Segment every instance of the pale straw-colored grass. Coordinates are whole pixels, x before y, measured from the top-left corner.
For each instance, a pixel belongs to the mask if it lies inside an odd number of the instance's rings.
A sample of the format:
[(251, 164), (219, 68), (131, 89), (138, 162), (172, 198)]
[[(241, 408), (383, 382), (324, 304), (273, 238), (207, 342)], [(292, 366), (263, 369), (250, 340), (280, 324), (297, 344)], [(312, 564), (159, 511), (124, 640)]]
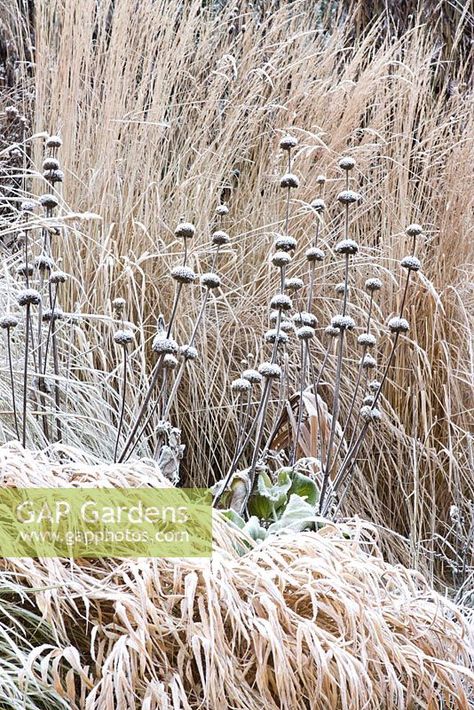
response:
[[(454, 708), (468, 709), (474, 676), (470, 668), (473, 649), (468, 626), (459, 608), (432, 590), (421, 574), (383, 561), (375, 529), (357, 518), (344, 525), (329, 524), (318, 531), (269, 537), (262, 545), (243, 547), (245, 539), (216, 513), (214, 520), (214, 553), (212, 559), (158, 559), (86, 561), (13, 559), (2, 562), (3, 573), (29, 588), (39, 610), (53, 630), (51, 642), (31, 651), (24, 672), (53, 685), (72, 707), (89, 710), (193, 708), (259, 710), (262, 706), (290, 710), (297, 708), (359, 710), (363, 709)], [(25, 452), (13, 443), (0, 449), (0, 485), (167, 485), (153, 463), (114, 465), (83, 463), (51, 464), (43, 454)]]

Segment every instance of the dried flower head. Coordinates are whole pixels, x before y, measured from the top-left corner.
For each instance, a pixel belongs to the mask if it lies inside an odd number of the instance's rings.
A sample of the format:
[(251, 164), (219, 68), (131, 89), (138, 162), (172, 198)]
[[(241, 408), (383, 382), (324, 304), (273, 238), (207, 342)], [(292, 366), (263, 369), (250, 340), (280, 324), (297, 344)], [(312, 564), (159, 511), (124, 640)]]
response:
[(380, 421), (382, 417), (381, 411), (375, 407), (367, 405), (365, 405), (360, 409), (361, 418), (365, 421), (371, 423), (375, 423)]
[(155, 337), (152, 343), (152, 347), (153, 351), (161, 355), (170, 354), (176, 354), (178, 351), (178, 346), (175, 340), (171, 338), (166, 337), (165, 332), (159, 332)]
[[(339, 282), (334, 287), (336, 294), (340, 295), (345, 293), (346, 289), (346, 285), (345, 282)], [(348, 284), (347, 286), (347, 292), (351, 291), (350, 290), (350, 286)]]
[(370, 348), (375, 346), (376, 344), (376, 340), (375, 336), (369, 333), (364, 333), (360, 335), (359, 334), (357, 341), (359, 345)]
[(211, 272), (207, 272), (202, 275), (200, 279), (201, 285), (210, 289), (218, 288), (221, 284), (221, 280), (219, 276), (215, 273)]
[(194, 360), (198, 358), (198, 353), (197, 349), (193, 346), (189, 345), (182, 345), (179, 349), (179, 354), (186, 360)]
[(363, 405), (366, 406), (371, 406), (373, 405), (375, 401), (375, 397), (372, 395), (369, 395), (365, 396), (362, 402)]
[(325, 334), (333, 338), (338, 337), (340, 333), (340, 329), (334, 326), (330, 325), (325, 328)]
[(195, 282), (197, 276), (193, 270), (190, 267), (178, 265), (171, 270), (171, 277), (177, 282), (182, 284), (186, 284)]
[(389, 330), (393, 333), (404, 333), (408, 332), (409, 328), (409, 324), (407, 320), (403, 318), (397, 317), (393, 317), (388, 322), (388, 326)]
[(292, 333), (294, 330), (294, 325), (292, 321), (286, 318), (282, 318), (281, 322), (280, 323), (280, 330), (285, 333)]
[(229, 235), (224, 231), (220, 230), (216, 231), (212, 234), (212, 244), (217, 246), (221, 246), (225, 245), (229, 243), (230, 239)]
[(316, 179), (316, 183), (321, 186), (325, 184), (326, 180), (326, 178), (323, 174), (319, 174)]
[(325, 256), (325, 252), (316, 247), (311, 247), (306, 250), (305, 255), (307, 262), (318, 262), (323, 260)]
[(124, 298), (118, 297), (112, 300), (112, 307), (116, 315), (120, 316), (124, 311), (126, 304), (126, 302)]
[(345, 205), (351, 204), (361, 201), (361, 194), (351, 190), (343, 190), (338, 194), (337, 199), (339, 202)]
[(275, 266), (281, 268), (288, 265), (292, 261), (292, 257), (285, 251), (276, 251), (271, 257), (271, 263)]
[(133, 332), (128, 329), (122, 329), (115, 332), (113, 337), (115, 342), (116, 343), (123, 346), (126, 346), (132, 342), (134, 338)]
[(42, 314), (42, 320), (45, 322), (49, 322), (64, 319), (65, 316), (63, 311), (58, 305), (53, 309), (49, 309), (45, 310)]
[(334, 251), (339, 254), (350, 255), (356, 255), (359, 249), (358, 243), (351, 239), (346, 239), (341, 241), (334, 247)]
[(19, 321), (18, 317), (15, 316), (15, 315), (9, 314), (0, 318), (0, 328), (10, 330), (8, 329), (14, 328), (18, 325)]
[(297, 291), (304, 287), (304, 283), (302, 279), (297, 277), (293, 277), (289, 278), (286, 278), (284, 282), (284, 289), (290, 292)]
[(309, 326), (302, 326), (296, 330), (296, 334), (299, 340), (306, 341), (312, 339), (315, 335), (315, 329)]
[(68, 276), (69, 275), (62, 271), (56, 271), (50, 273), (49, 279), (50, 283), (55, 284), (64, 283), (68, 280)]
[(297, 245), (297, 242), (295, 238), (288, 235), (278, 235), (275, 240), (274, 245), (275, 249), (287, 252), (295, 249)]
[(44, 207), (46, 209), (53, 209), (57, 207), (58, 205), (58, 200), (54, 195), (50, 194), (45, 194), (39, 197), (39, 201), (40, 205)]
[(288, 134), (281, 138), (279, 145), (282, 150), (289, 151), (293, 148), (295, 148), (298, 144), (298, 140), (293, 136)]
[(42, 273), (46, 272), (50, 272), (54, 267), (54, 260), (48, 256), (43, 254), (36, 257), (34, 263), (35, 267)]
[(232, 381), (231, 386), (232, 391), (240, 394), (241, 393), (248, 392), (251, 388), (251, 384), (249, 380), (245, 378), (241, 377)]
[(318, 213), (323, 212), (326, 207), (325, 201), (321, 198), (315, 198), (311, 203), (311, 207), (314, 211)]
[(44, 171), (50, 171), (59, 169), (60, 165), (59, 166), (59, 162), (56, 158), (50, 157), (46, 158), (45, 158), (43, 162), (42, 167)]
[(274, 363), (268, 362), (264, 362), (259, 365), (258, 370), (262, 377), (270, 379), (280, 379), (282, 372), (280, 366)]
[(280, 182), (280, 187), (285, 188), (299, 188), (299, 179), (295, 174), (291, 173), (287, 173), (281, 177)]
[(163, 359), (163, 366), (164, 368), (169, 370), (173, 370), (177, 367), (178, 363), (177, 359), (174, 355), (170, 354), (166, 354)]
[(35, 206), (35, 205), (31, 200), (26, 200), (21, 203), (20, 207), (20, 211), (30, 213), (34, 212)]
[(56, 135), (52, 135), (47, 138), (45, 145), (49, 148), (57, 148), (61, 147), (62, 143), (62, 139), (58, 136)]
[(368, 388), (371, 392), (376, 393), (378, 392), (381, 386), (381, 382), (377, 380), (373, 380), (368, 384)]
[(331, 326), (340, 330), (353, 330), (356, 325), (354, 320), (350, 317), (339, 314), (335, 316), (331, 319)]
[(220, 204), (216, 209), (216, 214), (220, 216), (223, 216), (228, 214), (229, 210), (228, 206), (225, 204)]
[(34, 271), (32, 263), (27, 265), (23, 263), (19, 265), (16, 269), (16, 271), (18, 275), (23, 277), (27, 274), (29, 275), (27, 276), (32, 276)]
[(292, 306), (292, 302), (290, 297), (285, 294), (277, 294), (273, 296), (270, 302), (270, 308), (275, 310), (286, 311), (291, 310)]
[(37, 290), (33, 289), (24, 289), (18, 293), (17, 297), (17, 301), (20, 306), (34, 305), (38, 305), (41, 301), (41, 295)]
[(416, 257), (412, 256), (407, 256), (402, 259), (400, 263), (402, 267), (407, 269), (411, 271), (419, 271), (421, 268), (421, 263)]
[(281, 330), (274, 329), (270, 329), (264, 334), (264, 338), (266, 342), (274, 344), (276, 341), (280, 344), (284, 344), (288, 342), (288, 337), (287, 333)]
[(345, 171), (349, 171), (353, 169), (355, 165), (355, 161), (352, 157), (346, 156), (342, 156), (338, 163), (338, 164), (341, 169)]
[(4, 110), (6, 115), (9, 120), (12, 120), (18, 117), (19, 113), (18, 109), (14, 106), (7, 106)]
[(416, 237), (423, 233), (423, 229), (421, 225), (415, 223), (410, 225), (406, 228), (406, 232), (407, 236)]
[(63, 182), (64, 178), (64, 174), (62, 170), (57, 170), (45, 171), (42, 176), (52, 184), (58, 183), (59, 182)]
[(369, 354), (367, 352), (359, 363), (362, 368), (366, 370), (373, 369), (377, 366), (377, 363), (375, 359)]
[(261, 382), (262, 378), (262, 375), (256, 370), (251, 368), (243, 371), (241, 377), (247, 380), (248, 380), (249, 383), (253, 384), (257, 384)]
[(309, 326), (313, 328), (317, 327), (317, 319), (315, 315), (309, 312), (305, 311), (301, 311), (293, 314), (293, 322), (298, 326)]
[(186, 222), (182, 222), (175, 228), (175, 236), (182, 238), (194, 238), (196, 231), (195, 226), (191, 223)]
[(368, 292), (372, 292), (378, 291), (382, 288), (383, 284), (381, 280), (375, 277), (370, 277), (372, 278), (368, 278), (365, 282), (365, 288)]

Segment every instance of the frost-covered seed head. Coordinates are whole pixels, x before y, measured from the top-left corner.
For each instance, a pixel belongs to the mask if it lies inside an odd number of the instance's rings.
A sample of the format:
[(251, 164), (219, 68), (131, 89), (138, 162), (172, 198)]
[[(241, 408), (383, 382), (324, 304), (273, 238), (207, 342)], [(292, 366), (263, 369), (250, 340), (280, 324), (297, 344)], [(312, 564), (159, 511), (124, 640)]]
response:
[(307, 262), (319, 262), (323, 260), (325, 256), (324, 251), (316, 247), (311, 247), (306, 250), (305, 255)]
[(194, 360), (198, 358), (198, 352), (196, 348), (190, 345), (184, 345), (179, 348), (179, 352), (182, 357), (186, 360)]
[(315, 328), (317, 324), (317, 319), (315, 315), (309, 312), (305, 311), (294, 313), (293, 318), (294, 323), (298, 326), (309, 326)]
[(285, 279), (284, 285), (284, 289), (290, 292), (298, 291), (305, 286), (303, 280), (297, 277), (293, 277)]
[(282, 372), (280, 366), (276, 364), (269, 362), (264, 362), (259, 365), (258, 370), (262, 377), (270, 379), (280, 379)]
[(298, 144), (298, 140), (293, 136), (288, 134), (283, 137), (280, 141), (279, 145), (282, 150), (289, 151), (293, 148), (295, 148)]
[(176, 354), (178, 351), (178, 346), (175, 340), (171, 338), (167, 338), (164, 333), (158, 333), (155, 337), (153, 341), (152, 346), (153, 351), (161, 355), (170, 354)]
[(41, 255), (36, 257), (34, 263), (36, 268), (41, 272), (46, 272), (46, 271), (50, 272), (54, 267), (54, 260), (46, 255)]
[(10, 330), (8, 329), (14, 328), (18, 325), (19, 319), (15, 316), (10, 314), (3, 316), (0, 320), (0, 328)]
[[(346, 289), (346, 285), (345, 282), (339, 282), (339, 283), (335, 285), (335, 292), (340, 295), (345, 293)], [(348, 284), (347, 286), (347, 290), (349, 293), (350, 288)]]
[(35, 205), (32, 201), (26, 200), (21, 203), (21, 204), (20, 208), (22, 212), (34, 212), (35, 206)]
[(18, 117), (19, 113), (18, 109), (14, 106), (7, 106), (5, 109), (5, 113), (8, 119), (12, 120)]
[(314, 211), (319, 213), (324, 211), (326, 207), (325, 201), (321, 198), (316, 198), (311, 202), (311, 206)]
[(178, 265), (171, 270), (171, 277), (176, 281), (181, 284), (186, 284), (193, 283), (197, 277), (194, 271), (190, 267)]
[(407, 269), (411, 271), (419, 271), (421, 268), (421, 263), (416, 257), (412, 256), (407, 256), (402, 259), (400, 263), (402, 267)]
[(361, 194), (351, 190), (343, 190), (338, 194), (337, 199), (340, 203), (346, 205), (355, 203), (361, 201)]
[(312, 339), (315, 335), (315, 329), (309, 326), (302, 326), (296, 330), (296, 334), (299, 340), (306, 341)]
[(218, 288), (221, 284), (221, 280), (219, 276), (215, 273), (211, 272), (207, 272), (202, 275), (200, 279), (201, 285), (210, 289)]
[(225, 204), (220, 204), (216, 209), (216, 214), (220, 216), (224, 216), (224, 215), (228, 214), (229, 210), (228, 206)]
[(288, 334), (280, 330), (274, 329), (269, 329), (264, 335), (265, 341), (272, 344), (278, 341), (278, 344), (284, 344), (288, 342)]
[(164, 368), (169, 370), (173, 370), (177, 367), (178, 363), (177, 359), (174, 355), (170, 354), (166, 354), (163, 359), (163, 366)]
[(415, 223), (410, 225), (406, 228), (406, 232), (407, 236), (416, 237), (423, 233), (423, 229), (421, 225)]
[(360, 335), (359, 334), (357, 341), (360, 346), (371, 348), (369, 347), (374, 347), (376, 343), (376, 339), (375, 336), (369, 333), (364, 333)]
[(59, 182), (63, 182), (64, 178), (64, 174), (63, 171), (59, 170), (53, 170), (44, 172), (43, 175), (51, 184), (54, 184)]
[(341, 169), (345, 171), (349, 171), (353, 169), (355, 165), (355, 161), (352, 157), (346, 156), (342, 156), (338, 163), (338, 164)]
[(26, 276), (27, 272), (29, 277), (33, 275), (33, 265), (31, 264), (25, 265), (27, 264), (22, 264), (17, 267), (16, 271), (19, 276)]
[(217, 246), (221, 246), (225, 245), (229, 243), (230, 239), (229, 235), (224, 231), (222, 230), (217, 230), (219, 231), (215, 231), (212, 235), (212, 244)]
[(115, 342), (120, 345), (125, 346), (132, 342), (134, 338), (132, 330), (127, 329), (123, 329), (115, 332), (113, 337)]
[(261, 382), (263, 376), (256, 370), (251, 368), (243, 371), (241, 377), (246, 380), (251, 384), (257, 384)]
[(318, 175), (316, 179), (316, 183), (321, 186), (325, 184), (326, 180), (326, 178), (324, 175), (320, 174), (321, 175)]
[(368, 388), (371, 392), (376, 393), (379, 391), (381, 384), (378, 380), (373, 380), (369, 383)]
[(121, 315), (124, 311), (126, 303), (125, 299), (120, 297), (116, 298), (112, 301), (112, 307), (115, 312), (117, 315)]
[(358, 243), (351, 239), (346, 239), (341, 241), (335, 246), (334, 251), (339, 254), (350, 255), (356, 255), (359, 249)]
[(271, 257), (271, 263), (275, 266), (281, 268), (288, 265), (292, 259), (290, 255), (285, 251), (276, 251)]
[(389, 330), (393, 333), (404, 333), (408, 332), (409, 328), (409, 324), (407, 320), (403, 318), (397, 317), (393, 317), (388, 322), (388, 326)]
[(340, 333), (340, 329), (331, 325), (330, 325), (325, 328), (325, 334), (333, 338), (338, 337)]
[(62, 139), (58, 136), (56, 135), (52, 135), (47, 138), (46, 143), (46, 147), (51, 148), (57, 148), (61, 147), (62, 143)]
[(285, 188), (299, 188), (299, 180), (297, 176), (292, 173), (287, 173), (281, 177), (280, 182), (280, 187)]
[(57, 306), (53, 309), (48, 309), (43, 312), (42, 317), (43, 322), (49, 322), (64, 319), (64, 311), (59, 307)]
[(355, 321), (351, 317), (338, 314), (331, 319), (331, 326), (340, 330), (353, 330), (355, 327)]
[(292, 333), (294, 330), (294, 326), (293, 322), (287, 319), (282, 319), (280, 325), (280, 331), (284, 332), (285, 333)]
[(368, 278), (365, 282), (365, 288), (368, 292), (372, 292), (379, 291), (382, 287), (383, 284), (381, 280), (377, 278), (373, 277), (372, 278)]
[(195, 226), (191, 223), (186, 222), (182, 222), (175, 228), (175, 236), (182, 238), (194, 238), (196, 231)]
[(37, 290), (33, 289), (24, 289), (18, 293), (17, 297), (17, 301), (20, 306), (34, 305), (38, 305), (41, 301), (41, 295)]
[(370, 406), (366, 405), (360, 409), (361, 418), (365, 421), (371, 423), (375, 423), (380, 421), (382, 417), (380, 410), (375, 407)]
[(377, 363), (375, 359), (370, 354), (366, 353), (360, 362), (360, 365), (363, 369), (368, 370), (373, 369), (376, 367)]
[(251, 384), (249, 380), (245, 378), (241, 377), (232, 381), (231, 386), (231, 390), (240, 394), (241, 393), (248, 392), (251, 388)]
[(371, 406), (373, 405), (375, 401), (375, 397), (372, 395), (368, 395), (364, 397), (362, 404), (365, 406)]
[(44, 159), (42, 166), (43, 170), (46, 171), (56, 170), (60, 168), (59, 161), (55, 158), (49, 157)]
[(39, 197), (39, 201), (40, 205), (44, 207), (46, 209), (53, 209), (58, 206), (58, 200), (54, 195), (50, 194), (45, 194)]
[(274, 244), (275, 249), (287, 252), (295, 249), (297, 245), (296, 239), (288, 235), (280, 235), (276, 237)]
[(285, 294), (277, 294), (273, 296), (270, 302), (270, 308), (277, 310), (286, 311), (291, 310), (292, 306), (292, 302), (290, 297)]

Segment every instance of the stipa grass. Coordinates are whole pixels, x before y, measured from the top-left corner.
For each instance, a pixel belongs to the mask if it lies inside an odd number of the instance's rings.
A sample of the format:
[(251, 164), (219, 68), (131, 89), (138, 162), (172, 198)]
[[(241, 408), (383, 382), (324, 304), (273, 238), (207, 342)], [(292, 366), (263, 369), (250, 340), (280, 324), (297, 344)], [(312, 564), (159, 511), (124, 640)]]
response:
[[(31, 651), (24, 672), (54, 686), (70, 706), (88, 710), (202, 708), (256, 710), (263, 706), (280, 710), (341, 708), (348, 709), (469, 708), (469, 689), (474, 683), (469, 630), (457, 607), (431, 589), (421, 574), (383, 561), (374, 529), (356, 519), (344, 525), (328, 525), (318, 531), (274, 536), (257, 547), (215, 513), (214, 526), (215, 550), (212, 560), (103, 560), (91, 564), (85, 560), (4, 560), (3, 572), (30, 589), (39, 609), (52, 628), (54, 641)], [(1, 485), (112, 485), (168, 485), (154, 463), (110, 465), (87, 463), (51, 464), (44, 455), (25, 452), (16, 444), (0, 447)], [(75, 451), (67, 451), (72, 462)]]

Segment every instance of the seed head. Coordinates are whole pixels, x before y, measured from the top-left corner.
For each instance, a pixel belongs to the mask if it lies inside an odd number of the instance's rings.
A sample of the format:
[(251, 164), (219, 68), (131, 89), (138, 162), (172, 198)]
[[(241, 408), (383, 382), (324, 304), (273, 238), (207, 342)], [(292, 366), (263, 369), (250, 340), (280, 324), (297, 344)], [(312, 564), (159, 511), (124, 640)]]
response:
[(169, 370), (173, 370), (177, 367), (178, 363), (177, 359), (174, 355), (170, 354), (166, 354), (163, 359), (163, 366), (164, 368)]
[(247, 369), (242, 372), (241, 378), (246, 379), (249, 383), (253, 384), (257, 384), (261, 382), (262, 378), (262, 376), (257, 370), (253, 369)]
[(361, 195), (355, 191), (349, 190), (345, 190), (338, 193), (337, 199), (340, 203), (345, 205), (348, 204), (352, 204), (361, 201)]
[(383, 284), (381, 280), (377, 278), (373, 277), (368, 279), (365, 282), (365, 288), (368, 292), (372, 292), (372, 293), (381, 289)]
[(287, 173), (281, 177), (280, 182), (280, 187), (285, 188), (299, 188), (299, 180), (297, 176), (292, 173)]
[(39, 201), (40, 205), (44, 207), (46, 209), (53, 209), (57, 207), (58, 205), (58, 200), (54, 195), (50, 194), (45, 194), (39, 197)]
[(171, 271), (171, 277), (179, 283), (184, 284), (192, 283), (196, 280), (197, 276), (194, 271), (190, 268), (186, 266), (179, 266), (174, 267)]
[(280, 331), (284, 332), (285, 333), (292, 333), (294, 330), (294, 325), (292, 321), (288, 319), (284, 318), (283, 318), (280, 323)]
[(388, 326), (389, 330), (393, 333), (404, 333), (408, 332), (409, 328), (409, 324), (407, 320), (403, 318), (395, 317), (388, 320)]
[(298, 140), (293, 136), (288, 134), (283, 137), (280, 141), (279, 145), (282, 150), (289, 151), (293, 148), (295, 148), (298, 144)]
[(35, 205), (32, 201), (26, 200), (21, 203), (20, 208), (22, 212), (34, 212), (35, 206)]
[(402, 259), (400, 263), (402, 267), (407, 269), (410, 271), (419, 271), (421, 268), (421, 264), (419, 260), (413, 256), (407, 256)]
[(133, 332), (128, 329), (123, 329), (115, 332), (113, 337), (115, 342), (120, 345), (125, 346), (132, 342), (134, 338)]
[(376, 393), (379, 391), (381, 384), (378, 380), (373, 380), (369, 383), (368, 388), (371, 392)]
[(42, 167), (44, 171), (49, 171), (56, 170), (60, 168), (59, 162), (56, 158), (48, 157), (43, 162)]
[(278, 344), (284, 344), (288, 342), (288, 334), (280, 330), (274, 329), (270, 329), (265, 333), (264, 337), (265, 341), (272, 344), (278, 341)]
[(39, 271), (43, 273), (48, 271), (49, 273), (54, 267), (54, 260), (46, 255), (41, 255), (37, 257), (36, 256), (34, 264)]
[(382, 417), (380, 410), (375, 407), (372, 407), (368, 405), (364, 405), (360, 411), (361, 417), (364, 421), (372, 423), (376, 423), (380, 421)]
[(56, 135), (52, 135), (47, 138), (46, 143), (46, 147), (51, 148), (57, 148), (61, 147), (62, 143), (62, 139), (58, 136)]
[(335, 315), (331, 320), (331, 326), (340, 330), (353, 330), (355, 327), (355, 321), (351, 317), (347, 316), (339, 315)]
[(373, 405), (375, 401), (375, 397), (372, 395), (368, 395), (364, 397), (362, 404), (365, 406), (371, 406)]
[(196, 348), (190, 345), (184, 345), (179, 348), (179, 353), (186, 361), (189, 360), (193, 360), (197, 359), (198, 355), (198, 352)]
[(126, 302), (124, 298), (118, 297), (119, 298), (115, 298), (112, 302), (112, 307), (115, 312), (116, 315), (120, 316), (124, 311), (126, 304)]
[(341, 241), (335, 246), (334, 251), (339, 254), (350, 255), (356, 255), (359, 249), (358, 243), (351, 239), (346, 239)]
[(41, 295), (37, 290), (33, 289), (24, 289), (18, 293), (17, 297), (17, 301), (20, 306), (34, 305), (38, 305), (41, 301)]
[(258, 370), (262, 377), (270, 379), (280, 379), (282, 372), (280, 366), (276, 364), (269, 362), (264, 362), (259, 365)]
[(418, 224), (415, 223), (410, 225), (406, 228), (406, 233), (408, 236), (415, 237), (419, 236), (423, 231), (423, 228)]
[(228, 206), (225, 204), (220, 204), (216, 209), (216, 214), (220, 216), (224, 216), (224, 215), (228, 214), (229, 210)]
[(290, 255), (285, 251), (276, 251), (271, 257), (271, 263), (275, 266), (281, 268), (288, 265), (292, 259)]
[(153, 341), (152, 346), (153, 351), (161, 355), (170, 354), (176, 354), (178, 351), (178, 346), (175, 340), (171, 338), (167, 338), (165, 332), (159, 332), (155, 337)]
[(51, 184), (54, 184), (59, 182), (63, 182), (64, 179), (64, 175), (63, 171), (59, 170), (52, 170), (50, 171), (46, 171), (43, 173), (43, 177), (48, 180)]
[(302, 326), (296, 330), (296, 334), (299, 340), (303, 341), (307, 341), (311, 339), (315, 336), (315, 329), (309, 326)]
[(5, 113), (8, 119), (11, 120), (15, 119), (19, 116), (19, 112), (17, 108), (13, 106), (7, 106), (5, 109)]
[(221, 285), (221, 281), (220, 277), (216, 274), (212, 272), (208, 272), (203, 274), (200, 279), (201, 285), (210, 289), (214, 289), (219, 287)]
[(196, 230), (194, 224), (186, 222), (182, 222), (175, 228), (175, 236), (182, 238), (194, 238)]
[(305, 286), (303, 280), (297, 277), (293, 277), (291, 278), (286, 278), (284, 284), (284, 289), (291, 292), (299, 290)]
[(270, 300), (270, 308), (275, 310), (286, 311), (291, 310), (292, 306), (292, 302), (290, 297), (285, 294), (277, 294)]
[(321, 186), (325, 184), (326, 180), (326, 178), (324, 175), (320, 174), (321, 175), (318, 175), (316, 179), (316, 183)]
[(377, 363), (375, 359), (369, 354), (367, 352), (359, 363), (362, 368), (363, 369), (368, 370), (373, 369), (376, 367)]
[(274, 244), (275, 249), (287, 252), (291, 251), (295, 249), (297, 245), (296, 239), (288, 235), (280, 235), (276, 237)]
[[(345, 282), (339, 282), (335, 287), (335, 292), (340, 295), (345, 293), (346, 289), (346, 285)], [(349, 284), (348, 286), (347, 284), (347, 290), (349, 293), (350, 288)]]
[(323, 212), (326, 207), (325, 201), (321, 198), (316, 198), (311, 202), (311, 206), (314, 211), (318, 213), (319, 213)]
[(334, 338), (339, 336), (340, 332), (339, 328), (338, 328), (334, 326), (330, 325), (325, 328), (325, 334), (329, 336)]
[(221, 246), (225, 245), (229, 243), (230, 239), (229, 235), (224, 231), (220, 230), (216, 231), (212, 234), (212, 244), (217, 246)]
[(48, 309), (43, 312), (42, 317), (43, 322), (49, 322), (64, 319), (64, 311), (59, 307), (57, 306), (53, 309)]
[(325, 256), (325, 252), (316, 247), (310, 247), (305, 251), (305, 256), (308, 262), (318, 262), (323, 260)]
[(296, 325), (300, 327), (303, 326), (308, 326), (314, 328), (316, 327), (318, 321), (315, 315), (309, 312), (305, 311), (301, 311), (294, 314), (293, 316), (293, 320)]
[(17, 267), (16, 271), (19, 276), (26, 276), (27, 272), (29, 277), (33, 275), (33, 266), (34, 265), (30, 264), (27, 265), (23, 263)]
[(10, 330), (8, 329), (14, 328), (18, 325), (19, 319), (15, 316), (10, 314), (4, 316), (0, 318), (0, 328)]
[(357, 340), (358, 344), (364, 347), (369, 347), (367, 348), (374, 347), (376, 344), (376, 340), (375, 336), (369, 333), (364, 333), (360, 335), (359, 335)]
[(346, 156), (342, 156), (338, 164), (341, 169), (345, 171), (349, 171), (353, 169), (355, 165), (355, 161), (352, 157)]
[(251, 388), (251, 384), (249, 380), (245, 378), (241, 377), (232, 381), (231, 386), (231, 390), (240, 394), (241, 393), (248, 392)]

